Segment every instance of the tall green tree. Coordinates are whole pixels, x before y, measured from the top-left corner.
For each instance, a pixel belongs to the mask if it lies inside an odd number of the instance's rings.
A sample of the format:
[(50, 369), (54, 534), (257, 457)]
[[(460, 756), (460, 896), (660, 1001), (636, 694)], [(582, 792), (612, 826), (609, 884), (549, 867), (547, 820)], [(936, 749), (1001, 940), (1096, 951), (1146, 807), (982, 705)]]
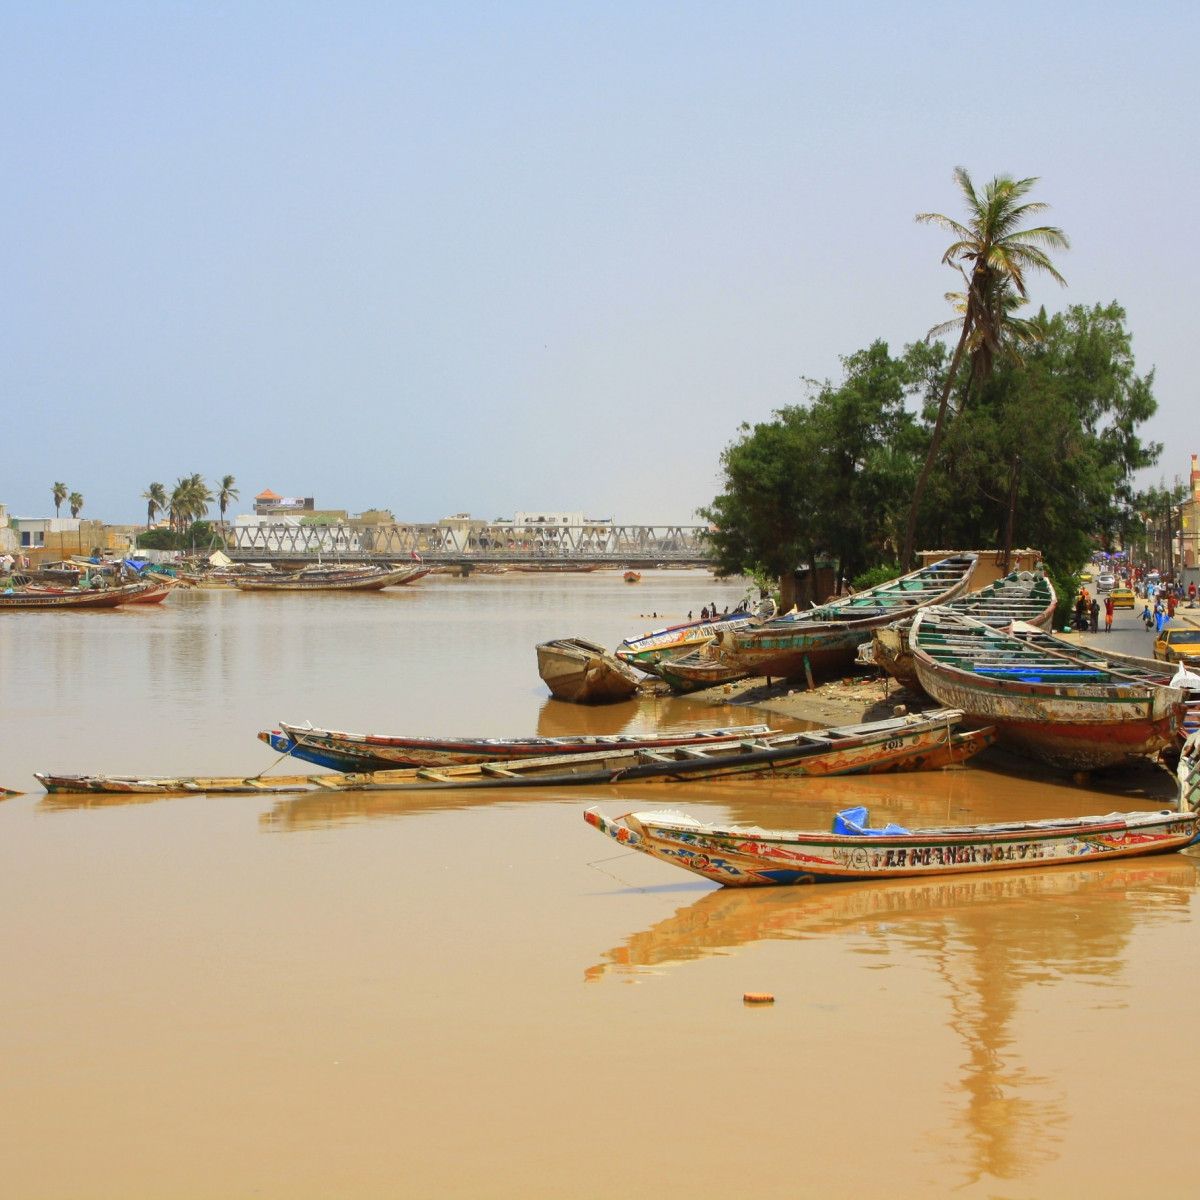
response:
[(56, 517), (60, 515), (61, 505), (67, 499), (69, 492), (68, 486), (62, 482), (55, 482), (52, 487), (53, 502), (55, 507)]
[(905, 533), (901, 564), (907, 569), (912, 563), (917, 522), (929, 480), (945, 434), (950, 400), (965, 359), (971, 367), (964, 387), (967, 393), (977, 392), (990, 376), (1006, 344), (1005, 330), (1013, 318), (1014, 298), (1027, 299), (1026, 275), (1040, 270), (1065, 285), (1046, 250), (1070, 248), (1067, 237), (1059, 228), (1048, 226), (1021, 227), (1026, 219), (1047, 209), (1044, 203), (1024, 199), (1039, 180), (1033, 177), (1017, 180), (1005, 175), (995, 177), (978, 192), (965, 168), (957, 166), (954, 175), (967, 209), (965, 223), (939, 213), (918, 213), (917, 221), (934, 224), (952, 233), (954, 240), (943, 253), (942, 262), (956, 269), (965, 281), (960, 333), (938, 402), (927, 454), (914, 488)]
[(142, 496), (147, 503), (147, 529), (153, 524), (157, 515), (167, 511), (169, 503), (168, 497), (164, 486), (161, 482), (152, 482)]
[(1136, 474), (1156, 461), (1162, 446), (1141, 440), (1139, 428), (1154, 414), (1153, 373), (1138, 375), (1121, 306), (1074, 306), (1051, 318), (1039, 313), (1044, 339), (1026, 352), (1023, 364), (1006, 358), (947, 432), (938, 471), (930, 482), (929, 504), (920, 527), (929, 542), (944, 546), (1020, 544), (1037, 547), (1054, 570), (1068, 574), (1085, 561), (1096, 543), (1110, 544), (1141, 524), (1131, 489)]
[(228, 507), (231, 502), (239, 498), (239, 492), (236, 486), (236, 479), (231, 473), (221, 477), (217, 492), (217, 500), (222, 530), (224, 530), (226, 513)]
[(942, 347), (918, 344), (896, 359), (880, 341), (842, 360), (845, 373), (841, 383), (814, 384), (811, 402), (778, 410), (772, 421), (742, 427), (742, 436), (723, 453), (724, 490), (701, 515), (715, 527), (709, 538), (717, 569), (724, 574), (745, 573), (779, 578), (783, 606), (790, 606), (795, 569), (825, 559), (834, 559), (839, 573), (848, 577), (895, 554), (903, 517), (903, 499), (912, 487), (921, 436), (906, 403), (913, 395), (925, 395), (941, 375)]
[(72, 518), (78, 517), (79, 513), (82, 509), (84, 504), (84, 498), (79, 492), (75, 491), (70, 493), (68, 500), (69, 507)]

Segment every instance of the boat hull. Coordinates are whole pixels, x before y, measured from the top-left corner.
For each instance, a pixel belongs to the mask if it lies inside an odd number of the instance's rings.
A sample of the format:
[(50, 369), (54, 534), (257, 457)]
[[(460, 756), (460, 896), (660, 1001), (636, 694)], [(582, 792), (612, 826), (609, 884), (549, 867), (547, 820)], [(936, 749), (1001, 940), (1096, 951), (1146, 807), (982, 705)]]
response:
[(592, 808), (584, 814), (588, 823), (622, 845), (729, 887), (771, 886), (936, 875), (951, 875), (1053, 866), (1175, 852), (1197, 840), (1196, 813), (1125, 814), (1060, 821), (1031, 822), (1018, 826), (970, 826), (886, 836), (856, 836), (716, 827), (693, 821), (682, 814), (637, 813), (611, 820)]
[[(1058, 768), (1073, 772), (1121, 766), (1154, 754), (1175, 743), (1185, 695), (1179, 690), (1081, 665), (1056, 652), (1046, 654), (979, 624), (937, 610), (916, 620), (908, 638), (921, 687), (940, 703), (961, 709), (971, 721), (994, 725), (1002, 742)], [(935, 660), (931, 650), (946, 656)]]
[(574, 703), (597, 704), (618, 702), (629, 699), (638, 690), (638, 679), (631, 668), (606, 652), (604, 648), (578, 639), (562, 639), (539, 645), (536, 650), (539, 674), (554, 697)]
[(592, 754), (606, 750), (671, 749), (679, 746), (700, 747), (732, 739), (769, 735), (772, 731), (764, 725), (688, 730), (649, 734), (584, 735), (579, 737), (494, 739), (473, 738), (443, 739), (349, 733), (281, 723), (280, 730), (262, 731), (256, 736), (278, 753), (341, 771), (372, 771), (411, 767), (444, 767), (545, 757)]
[(719, 633), (716, 643), (726, 661), (752, 675), (804, 678), (841, 672), (851, 668), (861, 644), (870, 640), (874, 632), (925, 607), (948, 602), (961, 594), (968, 586), (977, 562), (974, 554), (949, 558), (870, 590), (798, 614), (781, 617), (754, 627)]
[(286, 591), (353, 591), (357, 592), (376, 591), (389, 587), (409, 584), (429, 573), (429, 568), (406, 568), (391, 571), (371, 573), (358, 572), (340, 576), (302, 578), (298, 576), (288, 576), (277, 579), (263, 577), (242, 579), (234, 577), (231, 581), (238, 590), (250, 592), (259, 591), (275, 592)]

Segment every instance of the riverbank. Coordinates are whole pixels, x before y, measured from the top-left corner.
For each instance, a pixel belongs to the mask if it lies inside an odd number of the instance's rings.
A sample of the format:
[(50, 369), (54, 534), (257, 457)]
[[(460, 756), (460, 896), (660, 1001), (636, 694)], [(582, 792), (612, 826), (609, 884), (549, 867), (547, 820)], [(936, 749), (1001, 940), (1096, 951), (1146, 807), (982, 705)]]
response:
[(694, 698), (710, 705), (734, 705), (758, 708), (797, 721), (819, 726), (851, 724), (883, 719), (894, 715), (898, 705), (913, 713), (935, 706), (928, 697), (903, 687), (885, 673), (874, 671), (822, 682), (812, 689), (797, 681), (768, 681), (760, 677), (742, 681), (695, 694)]

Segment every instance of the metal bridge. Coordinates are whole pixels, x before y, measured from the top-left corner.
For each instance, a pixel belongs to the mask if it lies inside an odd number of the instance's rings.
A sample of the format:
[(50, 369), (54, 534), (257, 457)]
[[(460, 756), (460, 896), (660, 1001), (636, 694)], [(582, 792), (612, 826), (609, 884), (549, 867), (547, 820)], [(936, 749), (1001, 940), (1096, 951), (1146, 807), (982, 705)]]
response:
[(234, 527), (227, 532), (227, 553), (236, 561), (327, 560), (386, 562), (420, 558), (430, 563), (467, 566), (474, 564), (618, 565), (651, 567), (657, 564), (707, 565), (706, 526), (630, 525), (541, 526), (506, 529), (490, 527), (459, 529), (439, 525), (387, 524), (365, 526), (277, 523), (267, 525)]

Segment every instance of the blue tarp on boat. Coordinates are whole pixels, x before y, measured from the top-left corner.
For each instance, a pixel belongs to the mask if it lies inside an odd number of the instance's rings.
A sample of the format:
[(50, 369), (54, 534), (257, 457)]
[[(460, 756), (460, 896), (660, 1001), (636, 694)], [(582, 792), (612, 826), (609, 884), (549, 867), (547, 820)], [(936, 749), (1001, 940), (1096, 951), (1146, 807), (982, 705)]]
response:
[(833, 821), (832, 832), (839, 835), (854, 836), (885, 836), (906, 835), (910, 833), (908, 829), (890, 822), (882, 829), (869, 829), (869, 812), (865, 806), (856, 806), (838, 812)]

